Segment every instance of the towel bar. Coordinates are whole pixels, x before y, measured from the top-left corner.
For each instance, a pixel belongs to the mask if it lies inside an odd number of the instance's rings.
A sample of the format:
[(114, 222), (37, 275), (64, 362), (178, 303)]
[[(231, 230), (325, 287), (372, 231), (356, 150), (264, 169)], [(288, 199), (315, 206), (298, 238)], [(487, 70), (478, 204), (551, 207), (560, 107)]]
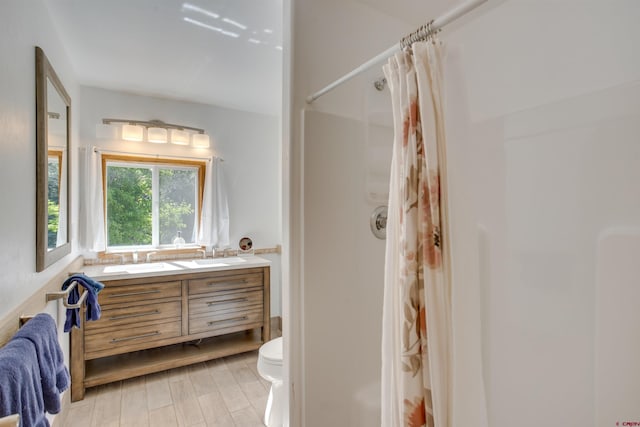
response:
[(59, 299), (63, 299), (63, 303), (66, 308), (73, 309), (82, 307), (84, 302), (88, 296), (88, 291), (85, 289), (77, 303), (73, 304), (68, 304), (67, 298), (70, 292), (77, 286), (77, 282), (74, 281), (66, 290), (58, 292), (50, 292), (46, 293), (46, 301), (48, 302)]
[(21, 327), (30, 320), (34, 318), (36, 316), (32, 315), (21, 315), (19, 318), (19, 327)]
[(20, 416), (16, 414), (15, 415), (11, 415), (6, 417), (0, 418), (0, 427), (15, 427), (19, 426), (20, 422)]

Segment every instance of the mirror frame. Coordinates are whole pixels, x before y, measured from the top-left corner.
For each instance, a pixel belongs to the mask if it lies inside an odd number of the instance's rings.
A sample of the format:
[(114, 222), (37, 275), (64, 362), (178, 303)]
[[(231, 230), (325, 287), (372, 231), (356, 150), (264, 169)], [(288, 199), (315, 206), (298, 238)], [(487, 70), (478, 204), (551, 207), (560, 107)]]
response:
[[(42, 271), (71, 252), (70, 220), (71, 214), (70, 191), (70, 160), (71, 100), (61, 81), (41, 48), (36, 46), (35, 50), (36, 68), (36, 272)], [(67, 236), (66, 243), (48, 251), (48, 106), (47, 81), (51, 82), (66, 105), (66, 116), (67, 120), (66, 127), (66, 168), (61, 168), (66, 176), (66, 224)]]

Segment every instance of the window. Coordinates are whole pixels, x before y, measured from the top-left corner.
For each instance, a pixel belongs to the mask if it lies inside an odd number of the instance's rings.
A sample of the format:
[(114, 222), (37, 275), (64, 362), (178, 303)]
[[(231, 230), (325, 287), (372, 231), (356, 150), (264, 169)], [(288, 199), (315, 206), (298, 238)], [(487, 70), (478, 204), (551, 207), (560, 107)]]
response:
[(60, 206), (59, 204), (60, 192), (62, 156), (63, 154), (62, 150), (48, 150), (48, 186), (47, 190), (48, 200), (48, 232), (47, 247), (49, 250), (57, 248), (59, 222), (60, 218)]
[(107, 248), (112, 249), (123, 249), (139, 247), (171, 247), (175, 238), (180, 235), (187, 244), (195, 244), (201, 210), (205, 169), (205, 162), (198, 162), (123, 156), (103, 155), (103, 181), (105, 197), (105, 210), (107, 233)]

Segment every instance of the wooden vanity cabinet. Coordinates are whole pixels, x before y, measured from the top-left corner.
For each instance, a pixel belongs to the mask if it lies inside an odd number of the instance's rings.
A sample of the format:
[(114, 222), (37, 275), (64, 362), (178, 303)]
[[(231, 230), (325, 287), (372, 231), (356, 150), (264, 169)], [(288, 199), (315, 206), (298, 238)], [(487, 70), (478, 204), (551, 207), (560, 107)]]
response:
[(82, 328), (71, 330), (71, 401), (83, 400), (86, 388), (257, 349), (270, 338), (270, 311), (269, 284), (270, 268), (263, 267), (118, 280), (104, 280), (105, 287), (98, 295), (103, 314), (97, 322), (83, 322)]

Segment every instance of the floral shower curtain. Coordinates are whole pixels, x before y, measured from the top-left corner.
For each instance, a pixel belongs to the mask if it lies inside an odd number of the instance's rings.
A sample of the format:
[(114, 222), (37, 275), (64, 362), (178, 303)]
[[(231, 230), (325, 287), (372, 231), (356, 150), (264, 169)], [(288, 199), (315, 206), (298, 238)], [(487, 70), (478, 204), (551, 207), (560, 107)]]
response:
[(390, 188), (385, 267), (385, 288), (383, 318), (382, 426), (389, 427), (403, 426), (414, 427), (424, 426), (451, 427), (452, 362), (451, 281), (447, 229), (444, 117), (441, 94), (442, 82), (442, 45), (438, 40), (414, 43), (411, 50), (396, 54), (384, 68), (392, 97), (395, 132)]

